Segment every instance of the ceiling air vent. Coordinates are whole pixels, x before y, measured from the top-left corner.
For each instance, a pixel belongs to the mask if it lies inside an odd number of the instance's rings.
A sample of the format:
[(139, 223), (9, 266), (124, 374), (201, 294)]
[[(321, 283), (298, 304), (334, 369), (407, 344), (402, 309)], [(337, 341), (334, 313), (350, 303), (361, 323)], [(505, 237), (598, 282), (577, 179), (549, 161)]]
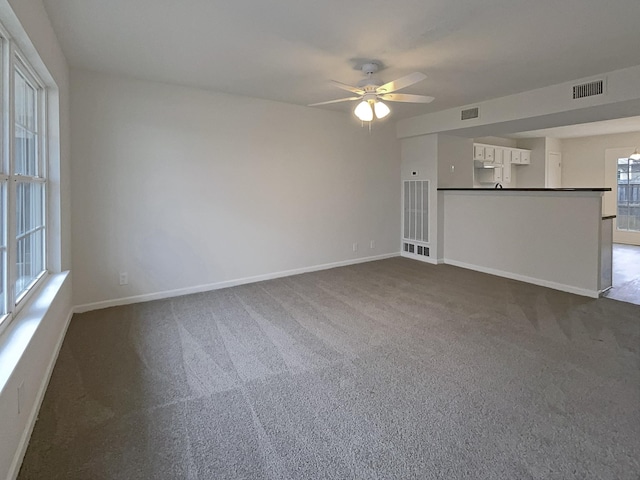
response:
[(604, 80), (598, 80), (590, 82), (573, 86), (573, 99), (577, 99), (596, 95), (600, 95), (604, 93)]
[(479, 117), (479, 107), (475, 107), (467, 109), (461, 111), (461, 120), (465, 120), (474, 119)]

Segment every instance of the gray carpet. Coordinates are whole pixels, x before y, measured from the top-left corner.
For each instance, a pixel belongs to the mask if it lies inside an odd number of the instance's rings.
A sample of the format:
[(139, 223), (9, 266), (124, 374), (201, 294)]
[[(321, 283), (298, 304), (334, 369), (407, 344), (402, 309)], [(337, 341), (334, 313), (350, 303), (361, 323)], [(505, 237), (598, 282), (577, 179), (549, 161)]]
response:
[(638, 479), (640, 475), (640, 307), (607, 299), (590, 299), (449, 266), (434, 266), (397, 258), (188, 296), (75, 315), (59, 356), (19, 477), (23, 479), (612, 479)]

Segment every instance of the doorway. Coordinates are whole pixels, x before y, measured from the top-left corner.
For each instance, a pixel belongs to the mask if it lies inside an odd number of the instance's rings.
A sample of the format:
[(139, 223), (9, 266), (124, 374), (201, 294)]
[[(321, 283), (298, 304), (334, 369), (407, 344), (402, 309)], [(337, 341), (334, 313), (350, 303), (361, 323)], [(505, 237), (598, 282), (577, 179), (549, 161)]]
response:
[(640, 162), (630, 158), (633, 148), (606, 149), (605, 156), (605, 185), (613, 190), (604, 194), (604, 214), (615, 214), (613, 234), (613, 287), (603, 295), (609, 298), (632, 303), (640, 304)]
[(603, 296), (612, 299), (640, 305), (640, 246), (617, 244), (613, 244), (613, 287), (603, 294)]
[(562, 170), (562, 160), (561, 153), (555, 152), (549, 152), (547, 159), (545, 174), (546, 178), (545, 177), (546, 188), (561, 188), (562, 184), (561, 174)]
[(606, 192), (604, 196), (604, 213), (616, 215), (613, 227), (613, 242), (630, 245), (640, 245), (640, 160), (631, 159), (632, 147), (623, 148), (607, 149), (605, 155), (605, 186), (611, 188), (611, 192)]

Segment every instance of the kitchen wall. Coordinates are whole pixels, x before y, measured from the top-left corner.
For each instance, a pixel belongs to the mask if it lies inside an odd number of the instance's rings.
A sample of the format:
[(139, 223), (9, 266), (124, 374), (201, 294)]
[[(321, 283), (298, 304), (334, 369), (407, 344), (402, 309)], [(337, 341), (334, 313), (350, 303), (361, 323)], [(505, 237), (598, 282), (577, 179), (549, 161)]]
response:
[[(474, 143), (478, 143), (513, 148), (517, 148), (517, 141), (518, 140), (504, 137), (490, 136), (478, 137), (473, 140)], [(492, 182), (480, 181), (483, 180), (487, 180), (486, 175), (480, 175), (481, 170), (474, 169), (474, 182), (473, 186), (476, 188), (492, 188), (496, 182)], [(513, 188), (517, 186), (517, 168), (511, 166), (511, 182), (508, 183), (504, 181), (499, 182), (506, 188)]]
[[(350, 262), (400, 252), (400, 150), (392, 122), (374, 122), (371, 133), (349, 114), (117, 77), (72, 69), (73, 236), (74, 302), (89, 308), (209, 288), (340, 262)], [(128, 272), (128, 285), (119, 285), (120, 272)]]
[(546, 144), (546, 140), (543, 136), (539, 138), (534, 138), (518, 139), (517, 144), (518, 148), (528, 149), (531, 150), (530, 159), (530, 165), (517, 166), (511, 167), (515, 172), (517, 180), (515, 186), (522, 188), (545, 188)]
[[(640, 148), (640, 131), (636, 132), (563, 139), (563, 186), (570, 187), (585, 187), (602, 186), (611, 188), (612, 192), (605, 192), (604, 196), (603, 209), (603, 214), (616, 214), (617, 206), (617, 172), (616, 167), (617, 159), (630, 155), (636, 148)], [(640, 234), (636, 232), (630, 232), (618, 231), (616, 220), (614, 220), (613, 242), (640, 245)]]
[(640, 131), (636, 132), (563, 139), (563, 164), (562, 168), (563, 186), (570, 187), (589, 187), (605, 185), (605, 154), (607, 149), (621, 148), (629, 150), (630, 155), (636, 147), (640, 148)]
[(485, 137), (478, 137), (474, 139), (474, 143), (482, 143), (492, 145), (500, 146), (504, 147), (517, 148), (517, 140), (509, 138), (493, 136), (489, 136)]
[(438, 134), (438, 188), (465, 187), (472, 188), (474, 181), (473, 154), (473, 140), (471, 139), (447, 135)]

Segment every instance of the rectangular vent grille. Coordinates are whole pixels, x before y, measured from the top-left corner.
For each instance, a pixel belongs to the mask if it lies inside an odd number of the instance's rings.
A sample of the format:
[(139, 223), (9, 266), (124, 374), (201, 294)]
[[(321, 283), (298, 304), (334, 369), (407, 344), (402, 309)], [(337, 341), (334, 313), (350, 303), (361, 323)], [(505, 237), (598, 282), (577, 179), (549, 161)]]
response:
[(479, 117), (479, 107), (476, 107), (467, 109), (461, 111), (461, 120), (465, 120), (474, 119)]
[(403, 244), (403, 248), (404, 252), (415, 254), (423, 256), (429, 256), (429, 247), (419, 245), (415, 245), (410, 243), (404, 242)]
[(429, 181), (404, 181), (403, 214), (403, 239), (429, 243)]
[(602, 80), (595, 81), (573, 86), (573, 99), (577, 99), (596, 95), (600, 95), (604, 93), (604, 81)]

